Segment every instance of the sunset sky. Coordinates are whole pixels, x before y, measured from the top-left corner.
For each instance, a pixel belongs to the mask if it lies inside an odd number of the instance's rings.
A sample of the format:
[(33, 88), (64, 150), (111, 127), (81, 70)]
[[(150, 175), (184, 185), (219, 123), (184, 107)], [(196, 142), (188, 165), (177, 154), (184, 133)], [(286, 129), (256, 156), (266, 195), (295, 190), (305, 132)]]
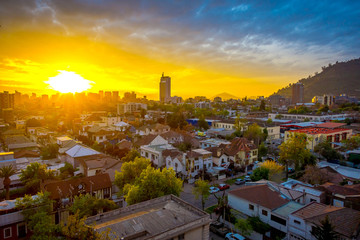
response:
[(360, 1), (331, 0), (327, 1), (269, 1), (265, 0), (237, 1), (163, 1), (152, 1), (60, 0), (34, 1), (0, 0), (0, 90), (18, 91), (26, 93), (33, 92), (54, 94), (46, 82), (62, 70), (74, 72), (91, 81), (93, 86), (89, 91), (96, 92), (100, 90), (134, 91), (147, 96), (152, 99), (158, 99), (159, 82), (162, 72), (172, 77), (172, 94), (187, 98), (198, 95), (210, 97), (222, 92), (227, 92), (239, 97), (248, 96), (269, 95), (278, 89), (320, 70), (322, 65), (360, 57)]

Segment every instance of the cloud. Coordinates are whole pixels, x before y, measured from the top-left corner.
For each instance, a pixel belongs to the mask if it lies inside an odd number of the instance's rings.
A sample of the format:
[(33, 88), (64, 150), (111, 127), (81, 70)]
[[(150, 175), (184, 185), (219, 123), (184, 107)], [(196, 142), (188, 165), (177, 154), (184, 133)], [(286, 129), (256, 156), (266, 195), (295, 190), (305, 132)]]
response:
[(227, 74), (239, 79), (257, 77), (265, 82), (278, 77), (282, 82), (285, 77), (290, 77), (289, 81), (296, 81), (298, 76), (306, 76), (330, 62), (360, 57), (360, 47), (358, 42), (360, 38), (359, 1), (340, 1), (335, 0), (321, 1), (263, 1), (259, 0), (229, 1), (190, 1), (185, 4), (181, 1), (147, 1), (143, 0), (125, 1), (75, 0), (71, 1), (53, 0), (10, 0), (5, 0), (0, 9), (0, 19), (3, 30), (10, 32), (15, 30), (43, 31), (62, 36), (83, 36), (95, 42), (112, 44), (121, 50), (125, 50), (161, 62), (167, 61), (184, 68), (211, 72), (215, 74)]

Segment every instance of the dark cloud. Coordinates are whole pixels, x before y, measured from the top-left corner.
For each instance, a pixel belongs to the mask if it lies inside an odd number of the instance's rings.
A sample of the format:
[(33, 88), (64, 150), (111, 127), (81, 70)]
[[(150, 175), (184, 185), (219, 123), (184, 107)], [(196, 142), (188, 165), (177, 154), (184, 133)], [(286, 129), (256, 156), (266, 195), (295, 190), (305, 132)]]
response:
[(174, 61), (184, 62), (203, 67), (216, 67), (236, 73), (245, 73), (261, 67), (283, 71), (284, 67), (290, 72), (294, 69), (312, 69), (331, 62), (359, 57), (360, 53), (359, 38), (360, 40), (360, 1), (308, 1), (265, 1), (261, 0), (233, 1), (181, 1), (177, 0), (169, 1), (124, 1), (76, 0), (72, 1), (54, 0), (33, 1), (27, 0), (8, 0), (0, 2), (0, 20), (5, 29), (19, 27), (26, 29), (46, 29), (55, 33), (69, 35), (84, 34), (95, 40), (107, 41), (117, 45), (121, 48), (129, 48), (155, 58), (159, 56)]

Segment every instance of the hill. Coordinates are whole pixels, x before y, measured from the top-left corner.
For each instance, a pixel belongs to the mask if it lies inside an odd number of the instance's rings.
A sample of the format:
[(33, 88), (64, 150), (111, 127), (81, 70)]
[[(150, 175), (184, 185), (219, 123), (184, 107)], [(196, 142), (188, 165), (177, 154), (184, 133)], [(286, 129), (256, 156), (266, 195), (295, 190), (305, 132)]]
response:
[(220, 97), (223, 99), (221, 100), (235, 99), (239, 99), (239, 98), (231, 94), (225, 92), (218, 94), (212, 97), (213, 100), (215, 97)]
[[(304, 84), (305, 101), (310, 102), (313, 97), (317, 95), (330, 94), (338, 95), (345, 93), (345, 94), (360, 97), (360, 58), (344, 62), (337, 62), (334, 64), (330, 64), (326, 67), (322, 67), (322, 71), (319, 73), (315, 73), (314, 76), (309, 76), (308, 78), (304, 78), (298, 81)], [(292, 84), (279, 90), (275, 94), (276, 94), (291, 98), (292, 92), (291, 88)]]

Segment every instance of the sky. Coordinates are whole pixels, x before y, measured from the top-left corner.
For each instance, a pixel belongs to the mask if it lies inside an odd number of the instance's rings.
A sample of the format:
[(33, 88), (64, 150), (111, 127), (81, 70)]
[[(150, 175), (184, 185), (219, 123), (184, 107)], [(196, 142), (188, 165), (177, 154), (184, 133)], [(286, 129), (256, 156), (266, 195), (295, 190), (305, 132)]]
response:
[(157, 100), (160, 77), (163, 72), (172, 78), (172, 95), (186, 97), (203, 96), (212, 97), (219, 93), (226, 92), (238, 97), (251, 96), (267, 96), (281, 88), (302, 78), (321, 71), (321, 67), (337, 61), (344, 61), (360, 57), (360, 1), (331, 0), (327, 1), (288, 0), (284, 1), (268, 0), (234, 1), (183, 1), (179, 0), (167, 1), (68, 0), (0, 0), (0, 90), (18, 91), (26, 93), (35, 92), (52, 94), (56, 92), (49, 87), (48, 80), (63, 71), (73, 72), (92, 82), (89, 91), (96, 92), (100, 90), (134, 91), (151, 99)]

